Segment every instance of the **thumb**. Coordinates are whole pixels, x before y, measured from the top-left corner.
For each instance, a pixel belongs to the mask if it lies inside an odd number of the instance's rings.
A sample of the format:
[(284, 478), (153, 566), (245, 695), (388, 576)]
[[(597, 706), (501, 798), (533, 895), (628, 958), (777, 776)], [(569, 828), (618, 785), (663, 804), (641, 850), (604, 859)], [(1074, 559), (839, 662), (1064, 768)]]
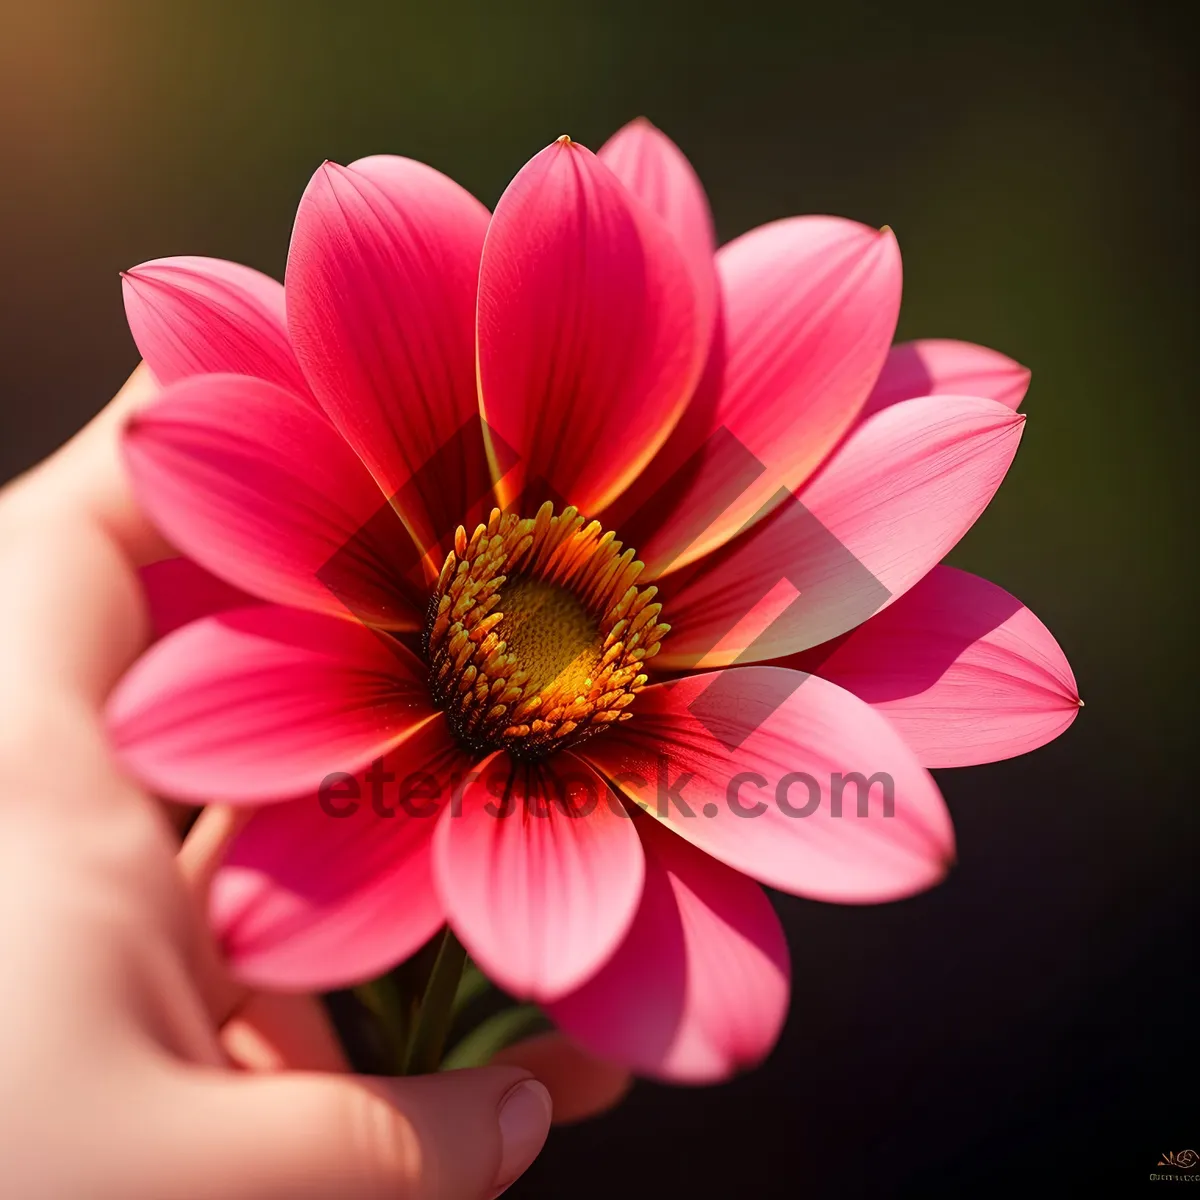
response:
[[(184, 1153), (167, 1155), (174, 1188), (198, 1200), (314, 1200), (325, 1197), (401, 1200), (491, 1200), (524, 1172), (544, 1145), (552, 1116), (549, 1092), (526, 1071), (513, 1067), (490, 1067), (399, 1079), (292, 1073), (238, 1077), (205, 1076), (190, 1086), (195, 1103), (178, 1105), (178, 1131)], [(174, 1190), (146, 1194), (177, 1194)]]

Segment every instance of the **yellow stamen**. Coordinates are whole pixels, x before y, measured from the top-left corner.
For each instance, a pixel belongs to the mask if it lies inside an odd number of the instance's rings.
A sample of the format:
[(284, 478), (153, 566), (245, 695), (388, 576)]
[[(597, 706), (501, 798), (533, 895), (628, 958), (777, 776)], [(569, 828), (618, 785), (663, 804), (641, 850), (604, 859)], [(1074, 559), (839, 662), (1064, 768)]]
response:
[(425, 642), (432, 694), (458, 739), (476, 752), (504, 747), (520, 757), (536, 757), (578, 742), (632, 715), (627, 709), (648, 681), (642, 666), (657, 653), (669, 626), (659, 620), (662, 604), (653, 603), (657, 588), (635, 586), (644, 565), (596, 521), (587, 521), (572, 506), (557, 515), (548, 501), (532, 519), (494, 510), (469, 538), (460, 526), (431, 599)]

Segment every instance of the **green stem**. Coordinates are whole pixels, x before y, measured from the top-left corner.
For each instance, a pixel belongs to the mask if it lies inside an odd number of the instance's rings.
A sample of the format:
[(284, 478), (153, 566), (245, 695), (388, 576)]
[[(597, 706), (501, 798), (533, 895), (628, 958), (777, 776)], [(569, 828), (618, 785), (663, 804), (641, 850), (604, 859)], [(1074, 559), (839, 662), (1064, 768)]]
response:
[(452, 1006), (466, 960), (466, 950), (448, 927), (443, 936), (432, 971), (424, 992), (416, 1022), (405, 1056), (403, 1073), (407, 1075), (431, 1073), (438, 1070), (452, 1018)]
[(498, 1051), (530, 1035), (550, 1028), (551, 1024), (538, 1007), (531, 1005), (524, 1005), (507, 1009), (493, 1015), (463, 1037), (446, 1055), (441, 1064), (442, 1071), (486, 1065)]

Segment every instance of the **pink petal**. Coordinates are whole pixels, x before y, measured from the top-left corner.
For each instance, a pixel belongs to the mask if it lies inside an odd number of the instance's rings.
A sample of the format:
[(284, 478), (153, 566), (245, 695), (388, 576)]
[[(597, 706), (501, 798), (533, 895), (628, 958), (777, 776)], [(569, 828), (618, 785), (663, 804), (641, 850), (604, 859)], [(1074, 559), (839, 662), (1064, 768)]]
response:
[[(663, 581), (665, 615), (673, 627), (657, 663), (666, 668), (715, 666), (780, 657), (826, 641), (853, 628), (907, 590), (939, 562), (981, 514), (1004, 477), (1019, 444), (1025, 418), (992, 399), (929, 396), (892, 405), (855, 429), (818, 475), (796, 497), (720, 552)], [(754, 616), (783, 582), (789, 590), (787, 606), (759, 621)]]
[[(850, 693), (820, 678), (772, 667), (747, 667), (650, 686), (638, 698), (633, 719), (584, 744), (583, 755), (628, 795), (703, 851), (764, 883), (813, 899), (864, 904), (898, 899), (926, 889), (941, 880), (953, 856), (953, 828), (936, 784), (885, 718)], [(862, 812), (860, 792), (868, 792), (869, 812)]]
[(159, 561), (140, 568), (139, 574), (149, 611), (153, 639), (160, 639), (168, 633), (201, 617), (258, 603), (255, 598), (225, 582), (188, 559), (179, 557)]
[(254, 376), (282, 386), (316, 407), (288, 342), (284, 316), (284, 288), (278, 281), (241, 264), (203, 257), (172, 257), (146, 262), (122, 274), (127, 319), (140, 353), (163, 386), (199, 374), (230, 373)]
[(156, 644), (128, 672), (110, 698), (108, 716), (113, 742), (127, 768), (146, 786), (168, 797), (199, 802), (255, 803), (315, 793), (328, 774), (357, 771), (432, 718), (423, 665), (400, 644), (351, 621), (264, 604), (207, 617), (175, 631)]
[(564, 138), (537, 154), (518, 174), (499, 201), (485, 244), (480, 275), (478, 337), (480, 386), (488, 428), (521, 457), (521, 468), (507, 484), (512, 495), (527, 487), (526, 508), (544, 495), (594, 513), (621, 491), (662, 445), (692, 392), (705, 352), (697, 327), (697, 307), (689, 270), (665, 226), (636, 199), (590, 151)]
[(640, 907), (627, 937), (607, 963), (578, 990), (549, 1005), (547, 1012), (560, 1028), (596, 1056), (622, 1064), (642, 1074), (680, 1083), (714, 1083), (761, 1061), (774, 1046), (786, 1017), (789, 992), (789, 955), (780, 922), (762, 889), (755, 882), (698, 851), (651, 819), (637, 819), (646, 856), (646, 878)]
[(491, 491), (481, 430), (475, 368), (474, 317), (480, 255), (488, 223), (487, 209), (460, 186), (428, 166), (396, 156), (375, 156), (344, 167), (327, 162), (310, 181), (298, 210), (287, 266), (288, 325), (295, 350), (318, 400), (401, 514), (418, 544), (428, 549), (450, 536), (473, 504)]
[(937, 566), (898, 601), (830, 647), (820, 647), (799, 656), (794, 664), (814, 671), (857, 695), (886, 715), (927, 767), (952, 767), (991, 762), (1028, 752), (1054, 739), (1073, 722), (1081, 704), (1073, 673), (1060, 647), (1039, 619), (1009, 593), (984, 579), (946, 566)]
[(1013, 410), (1018, 408), (1027, 391), (1031, 376), (1029, 369), (995, 350), (965, 342), (945, 339), (926, 339), (894, 345), (861, 415), (861, 419), (902, 400), (937, 394), (980, 396), (997, 400)]
[(682, 475), (664, 486), (662, 497), (627, 534), (653, 573), (678, 568), (723, 544), (809, 477), (856, 418), (885, 361), (899, 312), (902, 264), (894, 236), (844, 219), (805, 216), (765, 225), (721, 248), (716, 257), (723, 297), (723, 341), (706, 385), (718, 388), (698, 455), (687, 461)]
[(488, 760), (464, 789), (460, 814), (451, 809), (440, 821), (433, 846), (437, 885), (451, 925), (482, 969), (502, 987), (518, 995), (546, 1001), (573, 989), (596, 971), (624, 938), (639, 902), (644, 874), (644, 857), (630, 816), (596, 773), (572, 753), (564, 751), (537, 763), (516, 762), (503, 753)]
[(210, 919), (235, 976), (246, 985), (279, 989), (322, 990), (351, 986), (376, 976), (412, 955), (446, 920), (433, 886), (431, 840), (454, 773), (465, 773), (469, 762), (450, 742), (443, 720), (427, 723), (375, 766), (335, 781), (325, 793), (261, 808), (237, 836), (214, 880), (210, 900)]
[(125, 455), (138, 501), (171, 542), (186, 555), (229, 582), (264, 599), (341, 615), (349, 614), (389, 628), (414, 629), (423, 622), (417, 606), (423, 595), (409, 576), (421, 579), (413, 543), (360, 462), (328, 422), (282, 389), (260, 380), (230, 375), (198, 377), (175, 385), (131, 419), (124, 437)]
[(632, 193), (663, 220), (684, 256), (692, 273), (697, 305), (697, 323), (701, 338), (707, 344), (716, 314), (718, 290), (714, 261), (716, 245), (712, 216), (703, 187), (690, 163), (674, 142), (644, 118), (638, 118), (624, 126), (601, 147), (598, 157)]

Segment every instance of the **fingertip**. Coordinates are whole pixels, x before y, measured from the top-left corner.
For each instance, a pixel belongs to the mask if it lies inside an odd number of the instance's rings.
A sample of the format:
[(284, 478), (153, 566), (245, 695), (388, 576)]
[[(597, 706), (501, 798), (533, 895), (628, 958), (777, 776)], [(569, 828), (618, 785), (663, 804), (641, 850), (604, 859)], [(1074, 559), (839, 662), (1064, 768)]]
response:
[(501, 1144), (501, 1159), (495, 1182), (497, 1196), (508, 1189), (528, 1168), (540, 1152), (547, 1138), (553, 1114), (553, 1105), (549, 1091), (538, 1080), (530, 1078), (517, 1083), (502, 1098), (498, 1116)]
[(413, 1125), (419, 1137), (424, 1163), (415, 1195), (470, 1194), (471, 1185), (483, 1196), (495, 1196), (506, 1190), (528, 1169), (546, 1142), (553, 1115), (553, 1100), (547, 1087), (522, 1066), (508, 1064), (443, 1072), (435, 1075), (371, 1081)]

